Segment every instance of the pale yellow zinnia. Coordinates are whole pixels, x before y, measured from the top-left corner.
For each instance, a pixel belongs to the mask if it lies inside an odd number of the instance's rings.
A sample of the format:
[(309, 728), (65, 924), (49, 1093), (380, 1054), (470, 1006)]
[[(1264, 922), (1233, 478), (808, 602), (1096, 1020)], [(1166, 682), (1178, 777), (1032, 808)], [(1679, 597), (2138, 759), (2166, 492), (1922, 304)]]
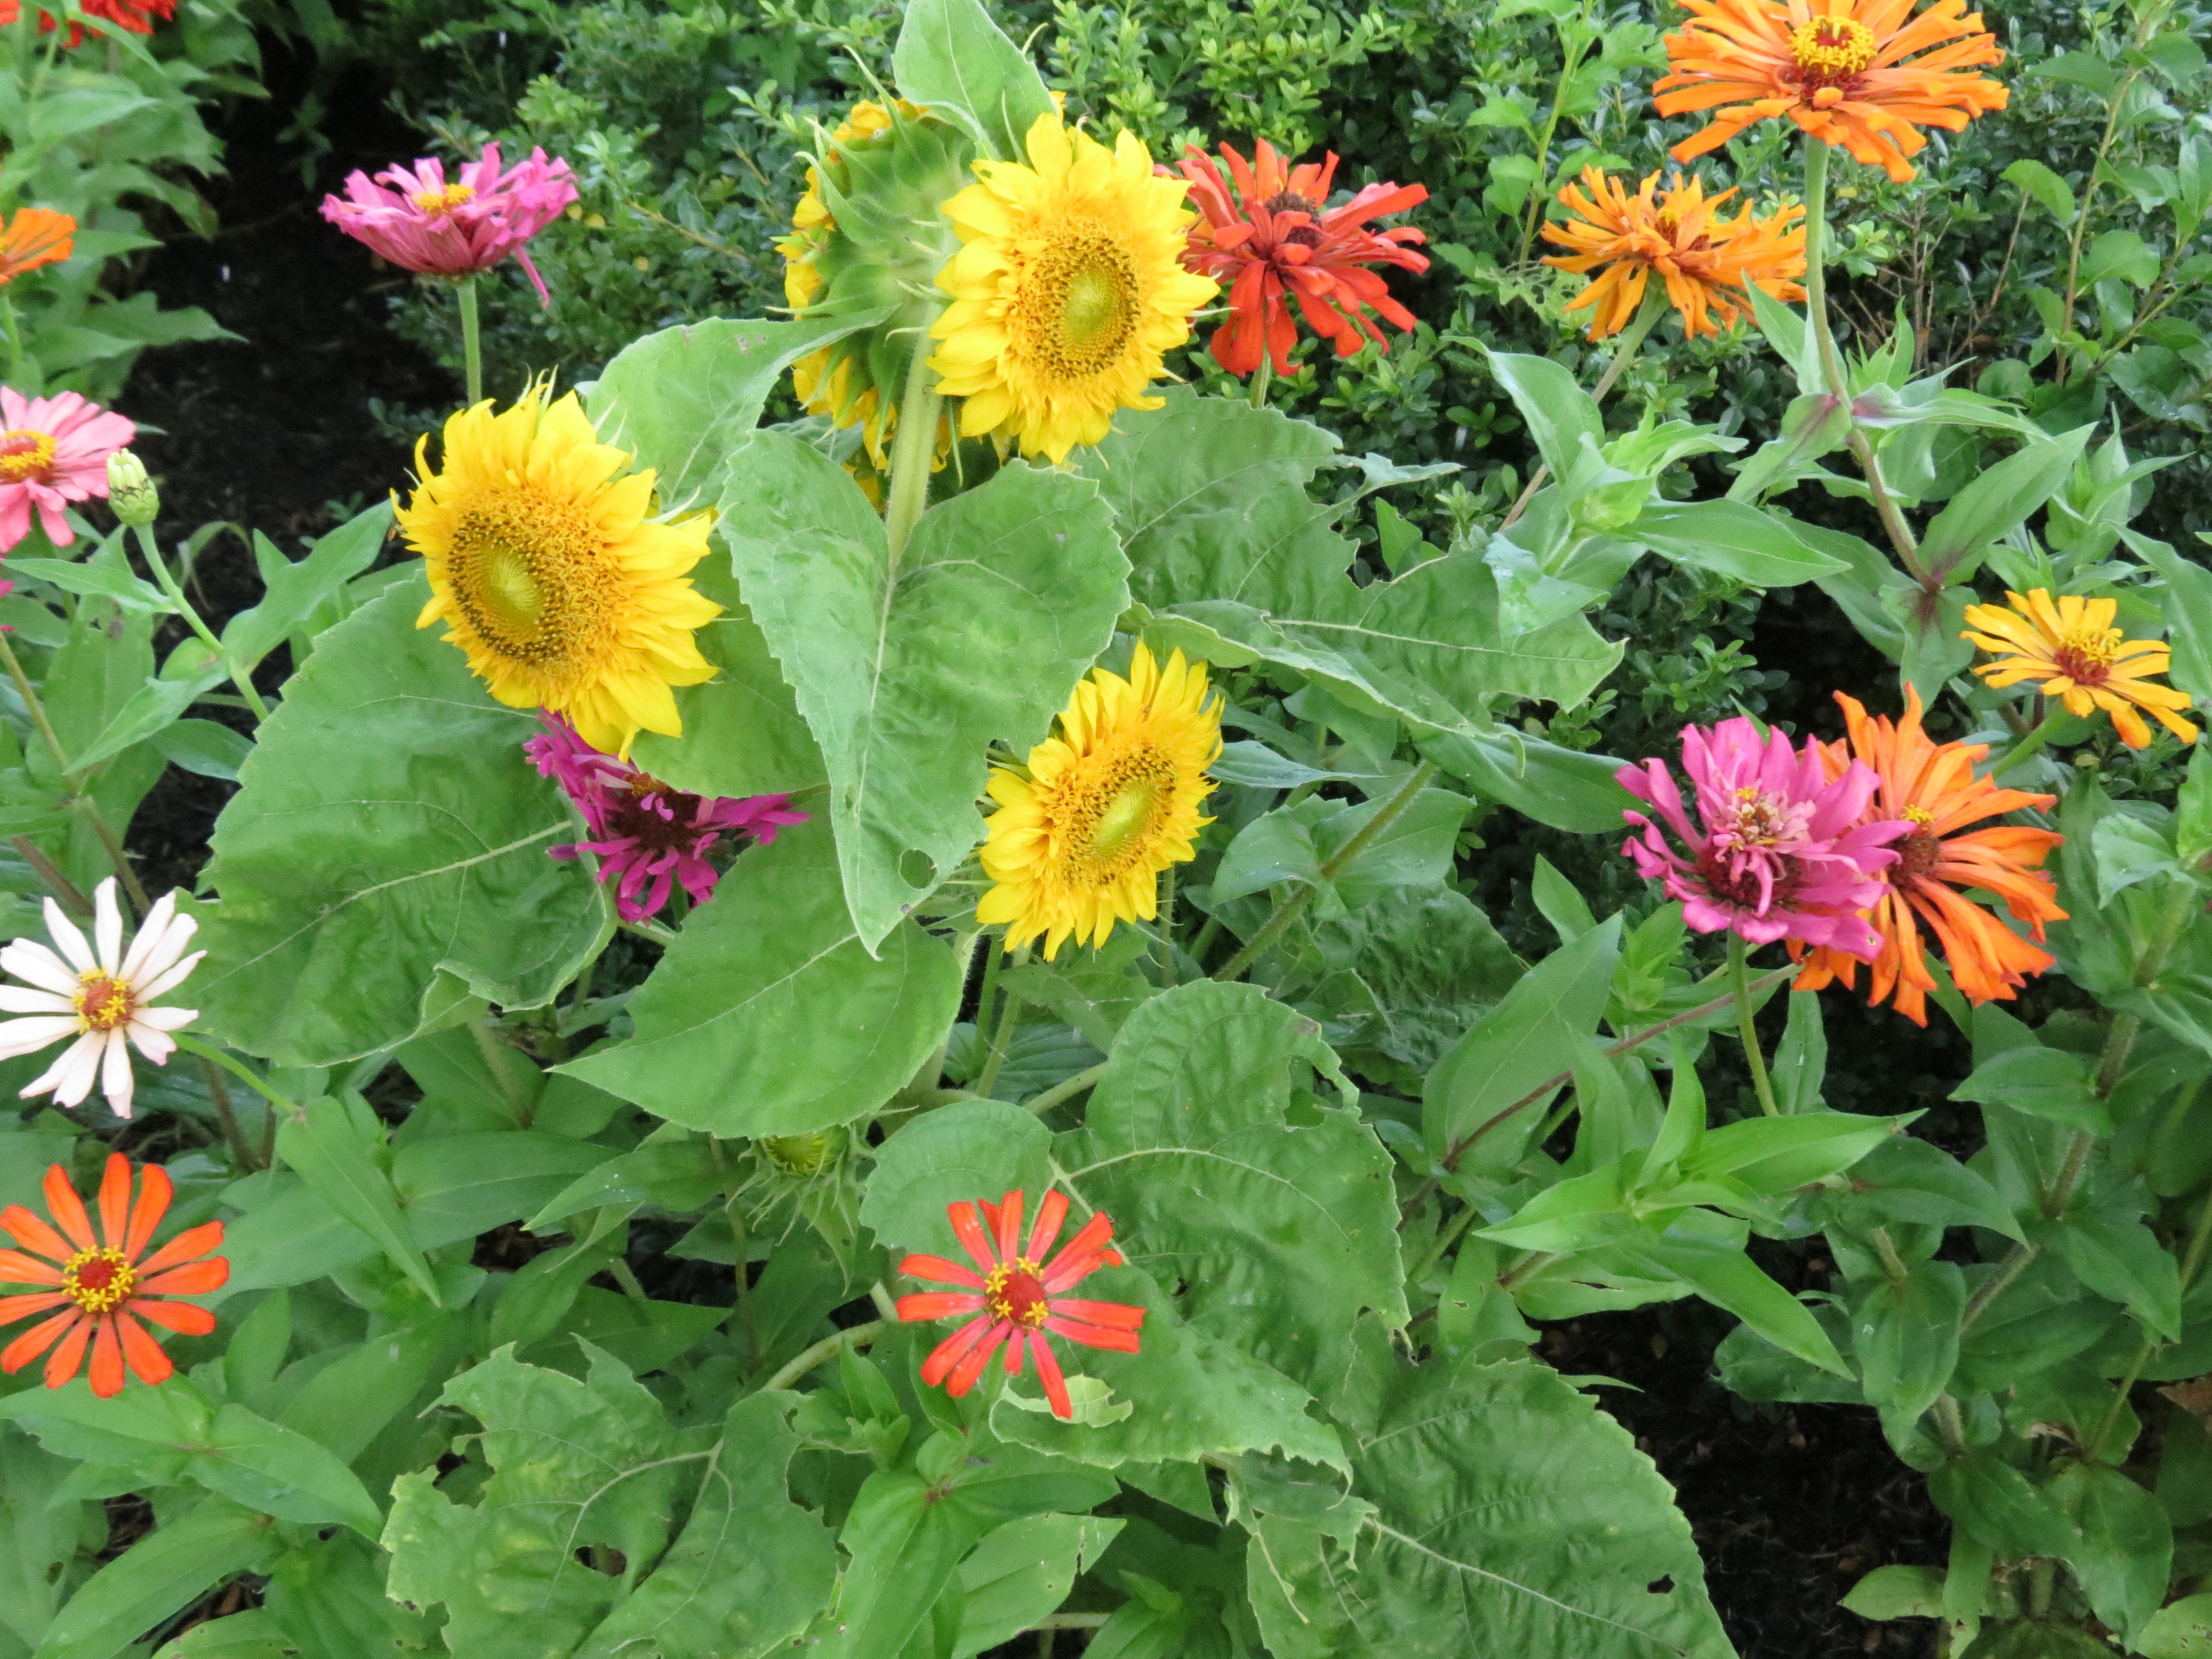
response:
[(1015, 949), (1042, 935), (1048, 961), (1068, 937), (1095, 947), (1107, 940), (1115, 922), (1155, 919), (1158, 872), (1194, 856), (1194, 838), (1208, 822), (1199, 811), (1213, 786), (1204, 771), (1221, 753), (1219, 702), (1209, 702), (1206, 664), (1188, 665), (1178, 650), (1163, 669), (1139, 641), (1127, 679), (1099, 667), (1077, 686), (1055, 735), (1031, 750), (1025, 769), (995, 769), (988, 788), (1000, 809), (989, 818), (981, 866), (994, 884), (977, 907), (980, 924), (1006, 924), (1006, 948)]
[(963, 399), (959, 430), (969, 437), (998, 431), (1058, 463), (1076, 446), (1102, 441), (1117, 409), (1159, 407), (1145, 389), (1162, 371), (1164, 354), (1188, 338), (1190, 316), (1215, 296), (1216, 283), (1186, 269), (1182, 260), (1194, 216), (1184, 205), (1185, 179), (1156, 176), (1146, 147), (1125, 131), (1111, 150), (1052, 115), (1042, 115), (1026, 136), (1030, 162), (975, 162), (979, 181), (942, 204), (963, 244), (936, 278), (953, 301), (931, 331), (939, 345), (929, 365), (944, 377), (939, 391)]
[(416, 453), (419, 486), (397, 516), (410, 546), (424, 557), (432, 592), (416, 626), (441, 622), (496, 699), (514, 708), (544, 708), (563, 717), (593, 748), (623, 756), (640, 729), (681, 735), (672, 687), (704, 683), (715, 671), (696, 647), (694, 632), (721, 611), (696, 590), (687, 574), (707, 552), (711, 513), (663, 522), (651, 518), (655, 475), (650, 470), (623, 474), (632, 456), (600, 441), (574, 393), (552, 402), (541, 385), (500, 415), (489, 400), (453, 416), (445, 425), (441, 470), (428, 471), (426, 437)]

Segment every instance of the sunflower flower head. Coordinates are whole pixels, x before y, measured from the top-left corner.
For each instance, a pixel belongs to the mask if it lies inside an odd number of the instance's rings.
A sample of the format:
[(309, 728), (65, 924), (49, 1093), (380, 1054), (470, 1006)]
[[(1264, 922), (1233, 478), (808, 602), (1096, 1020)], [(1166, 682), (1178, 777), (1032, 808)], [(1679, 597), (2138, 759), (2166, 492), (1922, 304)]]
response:
[(216, 1329), (216, 1316), (203, 1307), (167, 1298), (210, 1293), (228, 1282), (228, 1261), (210, 1255), (223, 1243), (224, 1224), (216, 1220), (186, 1230), (149, 1255), (147, 1249), (173, 1196), (171, 1181), (161, 1166), (144, 1165), (134, 1188), (131, 1162), (120, 1153), (109, 1156), (98, 1196), (99, 1233), (63, 1166), (51, 1165), (42, 1184), (51, 1223), (19, 1205), (0, 1211), (0, 1229), (21, 1249), (0, 1251), (0, 1283), (35, 1286), (31, 1293), (0, 1297), (0, 1325), (42, 1313), (49, 1316), (0, 1349), (0, 1371), (13, 1374), (52, 1348), (43, 1375), (48, 1389), (59, 1389), (77, 1374), (89, 1346), (91, 1392), (101, 1398), (113, 1397), (125, 1386), (125, 1366), (146, 1385), (158, 1385), (173, 1374), (173, 1364), (140, 1321), (188, 1335), (204, 1335)]
[(935, 278), (952, 301), (930, 331), (939, 346), (928, 365), (944, 377), (939, 390), (963, 400), (959, 429), (964, 437), (997, 432), (1058, 464), (1073, 447), (1103, 440), (1116, 409), (1160, 407), (1145, 389), (1161, 373), (1164, 354), (1188, 338), (1190, 316), (1215, 295), (1217, 283), (1183, 265), (1190, 216), (1183, 178), (1156, 176), (1146, 147), (1125, 131), (1110, 150), (1050, 113), (1038, 117), (1027, 136), (1028, 162), (975, 161), (978, 180), (942, 204), (963, 245)]
[(1909, 159), (1925, 146), (1924, 125), (1961, 131), (1976, 115), (2007, 107), (2007, 88), (1974, 70), (2002, 63), (2004, 53), (1964, 0), (1940, 0), (1914, 17), (1911, 0), (1680, 0), (1691, 17), (1665, 40), (1670, 71), (1654, 86), (1660, 114), (1712, 112), (1711, 123), (1669, 152), (1681, 163), (1719, 147), (1760, 119), (1786, 117), (1813, 138), (1844, 149), (1862, 163), (1882, 167), (1893, 181), (1905, 182), (1915, 175)]
[(947, 1209), (954, 1233), (975, 1266), (973, 1269), (938, 1255), (908, 1255), (899, 1271), (925, 1281), (960, 1286), (955, 1291), (914, 1293), (900, 1297), (896, 1308), (902, 1321), (920, 1322), (964, 1315), (971, 1317), (930, 1353), (921, 1370), (925, 1386), (944, 1384), (955, 1398), (967, 1395), (1001, 1346), (1007, 1376), (1019, 1376), (1026, 1355), (1033, 1357), (1053, 1412), (1063, 1419), (1073, 1417), (1072, 1401), (1048, 1334), (1096, 1348), (1136, 1353), (1146, 1311), (1141, 1306), (1072, 1299), (1064, 1294), (1100, 1267), (1121, 1266), (1123, 1259), (1110, 1245), (1113, 1226), (1104, 1213), (1095, 1213), (1055, 1255), (1048, 1255), (1066, 1220), (1069, 1200), (1056, 1189), (1046, 1193), (1025, 1242), (1023, 1236), (1024, 1193), (1014, 1189), (999, 1203), (958, 1201)]
[[(783, 258), (786, 301), (794, 317), (829, 318), (891, 308), (888, 319), (799, 359), (793, 367), (793, 392), (810, 413), (827, 416), (838, 428), (858, 427), (874, 471), (885, 471), (900, 393), (918, 331), (936, 315), (935, 275), (958, 243), (939, 204), (964, 185), (973, 147), (957, 128), (896, 99), (888, 105), (862, 100), (821, 140), (788, 234), (775, 244)], [(950, 448), (949, 422), (939, 443), (940, 454)]]
[(2153, 679), (2168, 669), (2170, 648), (2163, 641), (2129, 641), (2114, 623), (2117, 600), (2069, 595), (2054, 598), (2040, 587), (2025, 595), (2007, 592), (2008, 606), (1970, 605), (1963, 614), (1968, 628), (1961, 635), (1995, 659), (1973, 671), (1997, 690), (2031, 683), (2045, 696), (2060, 698), (2069, 713), (2084, 717), (2100, 708), (2109, 715), (2123, 742), (2135, 750), (2148, 746), (2151, 734), (2139, 711), (2147, 712), (2185, 744), (2194, 742), (2198, 729), (2180, 713), (2191, 707), (2188, 696)]
[(1209, 703), (1205, 665), (1187, 665), (1178, 650), (1162, 668), (1140, 641), (1127, 680), (1100, 667), (1076, 688), (1056, 735), (1031, 749), (1024, 771), (996, 768), (988, 787), (1000, 809), (989, 818), (981, 865), (994, 884), (977, 907), (979, 923), (1005, 923), (1009, 951), (1042, 935), (1048, 961), (1068, 937), (1095, 946), (1105, 942), (1115, 922), (1156, 917), (1158, 872), (1194, 857), (1194, 837), (1210, 820), (1199, 812), (1212, 786), (1204, 771), (1221, 753), (1219, 702)]
[(426, 438), (416, 449), (419, 486), (397, 516), (409, 544), (424, 557), (432, 592), (416, 626), (441, 622), (496, 699), (510, 707), (547, 709), (564, 719), (593, 749), (623, 757), (640, 729), (681, 735), (672, 688), (704, 683), (715, 671), (697, 649), (694, 633), (720, 610), (696, 590), (687, 574), (707, 551), (710, 513), (661, 521), (650, 517), (655, 474), (624, 471), (631, 457), (600, 442), (574, 393), (554, 401), (541, 385), (497, 416), (488, 401), (456, 414), (445, 424), (441, 470), (428, 470)]
[(1778, 300), (1802, 300), (1806, 263), (1802, 206), (1789, 206), (1763, 219), (1742, 204), (1732, 218), (1720, 210), (1735, 190), (1708, 198), (1699, 179), (1677, 175), (1663, 191), (1656, 171), (1631, 195), (1623, 181), (1586, 167), (1580, 185), (1567, 185), (1558, 198), (1571, 216), (1544, 224), (1545, 239), (1569, 251), (1543, 262), (1571, 273), (1595, 275), (1566, 311), (1591, 310), (1589, 339), (1617, 334), (1636, 316), (1651, 276), (1657, 275), (1687, 337), (1717, 333), (1737, 320), (1749, 285), (1755, 285)]
[[(1972, 769), (1988, 752), (1987, 745), (1932, 742), (1923, 731), (1919, 695), (1908, 686), (1903, 718), (1870, 717), (1856, 699), (1834, 693), (1845, 718), (1847, 741), (1821, 745), (1823, 764), (1831, 780), (1840, 779), (1855, 761), (1875, 771), (1880, 785), (1863, 811), (1863, 821), (1905, 820), (1913, 827), (1893, 845), (1898, 861), (1878, 872), (1885, 890), (1865, 915), (1882, 943), (1869, 968), (1869, 1004), (1891, 1000), (1900, 1013), (1925, 1026), (1925, 998), (1937, 983), (1928, 967), (1923, 931), (1933, 934), (1959, 990), (1974, 1003), (2012, 1000), (2027, 979), (2053, 966), (2055, 957), (2039, 947), (2047, 922), (2065, 920), (2051, 878), (2039, 867), (2063, 838), (2051, 830), (1986, 823), (2008, 811), (2052, 805), (2053, 796), (2001, 788)], [(1837, 980), (1855, 989), (1857, 960), (1851, 956), (1825, 946), (1814, 951), (1796, 981), (1796, 989), (1814, 992)], [(1995, 895), (2039, 943), (2032, 943), (1965, 895), (1969, 889)]]
[(1178, 167), (1200, 216), (1189, 231), (1186, 264), (1226, 288), (1231, 317), (1211, 337), (1211, 355), (1232, 374), (1249, 374), (1267, 357), (1278, 375), (1290, 373), (1289, 352), (1297, 337), (1291, 301), (1316, 334), (1333, 342), (1339, 357), (1352, 357), (1370, 340), (1388, 349), (1376, 315), (1403, 331), (1413, 328), (1413, 316), (1391, 297), (1382, 278), (1368, 267), (1383, 264), (1419, 273), (1430, 262), (1410, 246), (1426, 239), (1413, 227), (1373, 229), (1371, 219), (1407, 210), (1428, 199), (1423, 185), (1370, 184), (1335, 207), (1328, 207), (1338, 156), (1292, 167), (1263, 139), (1250, 162), (1224, 143), (1218, 160), (1192, 145)]

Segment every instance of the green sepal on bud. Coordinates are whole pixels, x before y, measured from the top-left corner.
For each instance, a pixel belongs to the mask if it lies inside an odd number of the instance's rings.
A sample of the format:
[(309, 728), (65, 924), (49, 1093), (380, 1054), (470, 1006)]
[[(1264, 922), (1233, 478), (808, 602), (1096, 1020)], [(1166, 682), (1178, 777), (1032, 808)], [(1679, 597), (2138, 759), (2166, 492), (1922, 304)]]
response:
[(143, 465), (133, 452), (126, 448), (111, 453), (106, 464), (109, 503), (118, 520), (126, 527), (149, 527), (159, 516), (161, 495)]
[(874, 468), (884, 470), (896, 408), (914, 350), (946, 303), (935, 279), (960, 242), (939, 206), (970, 182), (975, 145), (957, 127), (901, 100), (888, 106), (862, 101), (833, 132), (823, 134), (789, 234), (778, 245), (787, 261), (785, 293), (794, 315), (825, 319), (890, 309), (886, 319), (800, 361), (793, 368), (794, 389), (811, 412), (828, 416), (837, 428), (860, 426)]

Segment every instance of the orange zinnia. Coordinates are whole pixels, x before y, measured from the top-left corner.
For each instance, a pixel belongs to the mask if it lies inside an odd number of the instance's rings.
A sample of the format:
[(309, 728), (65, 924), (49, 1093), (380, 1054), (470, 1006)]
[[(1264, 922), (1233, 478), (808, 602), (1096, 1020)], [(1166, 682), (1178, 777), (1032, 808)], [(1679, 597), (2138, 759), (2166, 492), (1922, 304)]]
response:
[(73, 235), (78, 226), (71, 216), (33, 205), (18, 210), (0, 232), (0, 286), (39, 266), (68, 258), (73, 251)]
[(1910, 180), (1916, 172), (1906, 160), (1925, 146), (1923, 125), (1960, 131), (1975, 115), (2007, 107), (2006, 87), (1969, 71), (2002, 62), (2004, 55), (1976, 13), (1966, 14), (1964, 0), (1942, 0), (1911, 18), (1912, 0), (1680, 0), (1692, 17), (1665, 41), (1671, 72), (1655, 85), (1660, 114), (1714, 111), (1711, 125), (1671, 149), (1673, 158), (1682, 162), (1716, 149), (1759, 119), (1786, 116), (1813, 137), (1844, 148), (1862, 163), (1881, 166), (1894, 181)]
[(1340, 358), (1355, 356), (1368, 340), (1389, 347), (1370, 312), (1403, 331), (1415, 327), (1415, 318), (1391, 297), (1382, 278), (1364, 267), (1380, 263), (1424, 272), (1429, 260), (1407, 246), (1426, 240), (1412, 226), (1373, 230), (1368, 220), (1410, 210), (1429, 198), (1423, 185), (1370, 184), (1335, 209), (1326, 207), (1339, 157), (1290, 167), (1271, 144), (1261, 139), (1251, 163), (1224, 143), (1219, 161), (1192, 145), (1178, 167), (1200, 217), (1191, 228), (1185, 263), (1191, 270), (1212, 277), (1226, 290), (1231, 318), (1211, 338), (1211, 353), (1224, 368), (1240, 377), (1258, 369), (1264, 353), (1276, 374), (1290, 374), (1289, 352), (1297, 337), (1291, 299), (1318, 336), (1331, 340)]
[(1732, 188), (1708, 199), (1696, 177), (1685, 183), (1679, 173), (1662, 195), (1655, 171), (1632, 197), (1620, 181), (1587, 167), (1581, 178), (1588, 194), (1569, 184), (1558, 198), (1574, 217), (1543, 226), (1545, 239), (1571, 251), (1543, 263), (1575, 273), (1602, 268), (1566, 311), (1594, 308), (1589, 339), (1616, 334), (1636, 316), (1651, 274), (1657, 271), (1689, 337), (1718, 333), (1709, 313), (1717, 310), (1723, 327), (1732, 326), (1741, 310), (1735, 300), (1753, 283), (1779, 300), (1802, 300), (1806, 292), (1796, 280), (1806, 272), (1805, 239), (1802, 206), (1791, 206), (1762, 220), (1744, 205), (1732, 220), (1717, 211), (1736, 191)]
[(230, 1267), (224, 1258), (204, 1259), (223, 1241), (223, 1224), (215, 1220), (182, 1232), (150, 1256), (141, 1259), (173, 1196), (173, 1183), (161, 1166), (144, 1165), (135, 1205), (131, 1162), (120, 1153), (109, 1157), (98, 1197), (101, 1242), (96, 1240), (85, 1208), (62, 1165), (51, 1166), (43, 1184), (52, 1226), (19, 1205), (0, 1211), (0, 1228), (33, 1255), (0, 1250), (0, 1282), (44, 1286), (34, 1293), (0, 1298), (0, 1324), (54, 1309), (60, 1311), (19, 1335), (0, 1352), (0, 1371), (15, 1373), (52, 1346), (44, 1375), (48, 1389), (59, 1389), (74, 1376), (91, 1346), (90, 1385), (95, 1396), (112, 1397), (125, 1387), (125, 1364), (149, 1386), (164, 1382), (173, 1372), (172, 1362), (139, 1322), (142, 1318), (186, 1335), (204, 1335), (216, 1328), (216, 1315), (203, 1307), (153, 1297), (209, 1293), (227, 1283)]
[[(1988, 753), (1988, 745), (1931, 742), (1923, 730), (1920, 697), (1908, 686), (1905, 714), (1893, 726), (1887, 717), (1870, 718), (1860, 702), (1840, 691), (1833, 695), (1844, 713), (1849, 742), (1821, 744), (1823, 762), (1831, 777), (1840, 775), (1855, 757), (1878, 773), (1881, 784), (1866, 810), (1869, 820), (1908, 819), (1917, 827), (1896, 846), (1900, 860), (1876, 875), (1888, 888), (1867, 917), (1882, 939), (1882, 949), (1871, 965), (1870, 1006), (1893, 996), (1897, 1011), (1924, 1026), (1926, 993), (1936, 986), (1927, 968), (1919, 922), (1936, 933), (1958, 989), (1973, 1003), (2012, 1000), (2027, 978), (2052, 967), (2055, 959), (1963, 896), (1962, 888), (1980, 889), (2002, 898), (2007, 911), (2043, 940), (2045, 922), (2065, 920), (2051, 878), (2037, 868), (2063, 837), (2051, 831), (2002, 824), (1967, 831), (1966, 826), (2021, 808), (2051, 806), (2054, 796), (2002, 788), (1972, 768)], [(1795, 987), (1816, 991), (1835, 980), (1855, 988), (1856, 959), (1825, 948), (1814, 951)]]

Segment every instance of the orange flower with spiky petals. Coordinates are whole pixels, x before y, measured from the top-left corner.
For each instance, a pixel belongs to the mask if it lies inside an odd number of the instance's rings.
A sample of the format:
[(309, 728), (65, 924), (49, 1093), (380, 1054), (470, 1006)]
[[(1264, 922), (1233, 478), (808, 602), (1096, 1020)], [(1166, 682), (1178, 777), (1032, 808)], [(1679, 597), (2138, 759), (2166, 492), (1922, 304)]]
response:
[(955, 1398), (969, 1392), (1000, 1346), (1006, 1348), (1006, 1374), (1020, 1375), (1024, 1349), (1032, 1356), (1054, 1413), (1062, 1419), (1073, 1417), (1072, 1401), (1059, 1364), (1045, 1340), (1048, 1333), (1095, 1347), (1135, 1353), (1146, 1310), (1139, 1306), (1066, 1298), (1064, 1293), (1099, 1267), (1121, 1265), (1123, 1257), (1110, 1247), (1112, 1224), (1103, 1213), (1095, 1213), (1049, 1261), (1045, 1259), (1065, 1221), (1069, 1200), (1057, 1190), (1046, 1193), (1025, 1244), (1021, 1238), (1025, 1194), (1017, 1188), (996, 1204), (963, 1201), (947, 1207), (953, 1230), (980, 1272), (932, 1255), (909, 1255), (901, 1264), (900, 1272), (927, 1281), (962, 1285), (962, 1291), (915, 1293), (899, 1297), (896, 1312), (903, 1322), (927, 1321), (964, 1314), (975, 1316), (931, 1352), (921, 1370), (926, 1386), (944, 1382)]
[(1316, 334), (1332, 342), (1340, 358), (1354, 356), (1369, 340), (1389, 348), (1370, 313), (1403, 331), (1413, 328), (1415, 318), (1391, 297), (1382, 278), (1365, 267), (1384, 264), (1419, 273), (1430, 262), (1407, 245), (1425, 241), (1424, 233), (1410, 226), (1374, 230), (1369, 220), (1407, 210), (1429, 198), (1424, 185), (1370, 184), (1335, 209), (1326, 207), (1339, 157), (1291, 167), (1267, 142), (1261, 140), (1251, 164), (1224, 143), (1220, 162), (1193, 145), (1177, 167), (1201, 218), (1191, 228), (1185, 264), (1224, 287), (1231, 317), (1211, 337), (1211, 354), (1230, 373), (1244, 376), (1257, 369), (1265, 353), (1277, 374), (1290, 374), (1289, 352), (1297, 337), (1291, 300)]
[[(1973, 1003), (2012, 1000), (2028, 977), (2052, 967), (2055, 959), (1963, 895), (1969, 887), (1992, 893), (2041, 942), (2046, 922), (2065, 920), (2051, 878), (2037, 868), (2063, 838), (2055, 832), (2012, 825), (1968, 826), (2022, 808), (2051, 806), (2055, 797), (1999, 787), (1972, 769), (1988, 754), (1988, 745), (1931, 742), (1923, 729), (1919, 695), (1908, 686), (1903, 718), (1870, 717), (1856, 699), (1835, 692), (1846, 721), (1847, 742), (1821, 744), (1823, 763), (1831, 778), (1841, 775), (1855, 757), (1879, 774), (1880, 787), (1866, 810), (1869, 820), (1908, 820), (1917, 827), (1895, 845), (1899, 861), (1877, 874), (1887, 889), (1867, 915), (1883, 944), (1870, 968), (1869, 1005), (1892, 999), (1899, 1012), (1925, 1026), (1925, 996), (1936, 984), (1927, 966), (1921, 924), (1936, 935), (1958, 989)], [(1795, 986), (1813, 992), (1838, 979), (1853, 989), (1858, 962), (1823, 947), (1814, 951)]]
[(2129, 641), (2115, 623), (2117, 600), (2068, 595), (2054, 598), (2039, 587), (2024, 596), (2008, 591), (2009, 611), (1995, 605), (1969, 605), (1963, 614), (1969, 629), (1960, 635), (1997, 659), (1973, 670), (1996, 690), (2030, 682), (2045, 696), (2060, 698), (2069, 713), (2083, 718), (2101, 708), (2107, 713), (2123, 742), (2134, 750), (2148, 746), (2151, 733), (2136, 709), (2147, 711), (2185, 744), (2194, 742), (2198, 729), (2179, 714), (2191, 706), (2189, 696), (2147, 678), (2168, 672), (2171, 647), (2162, 641)]
[(1806, 260), (1802, 206), (1790, 206), (1762, 219), (1746, 204), (1731, 219), (1717, 210), (1736, 192), (1733, 187), (1708, 199), (1700, 179), (1677, 175), (1664, 193), (1658, 191), (1659, 173), (1650, 174), (1632, 197), (1622, 181), (1586, 167), (1580, 189), (1570, 183), (1558, 198), (1573, 217), (1543, 226), (1545, 239), (1571, 252), (1546, 258), (1543, 263), (1575, 273), (1597, 272), (1566, 312), (1593, 311), (1588, 337), (1594, 340), (1617, 333), (1636, 316), (1652, 274), (1659, 275), (1687, 337), (1718, 333), (1711, 313), (1718, 311), (1721, 328), (1732, 326), (1743, 308), (1736, 302), (1753, 283), (1778, 300), (1802, 300)]
[(76, 221), (68, 214), (28, 205), (16, 211), (0, 233), (0, 286), (5, 286), (17, 276), (42, 265), (68, 259), (73, 252)]
[(2007, 88), (1972, 70), (2003, 62), (2004, 53), (1964, 0), (1942, 0), (1912, 17), (1913, 0), (1680, 0), (1692, 16), (1665, 40), (1671, 72), (1655, 84), (1658, 112), (1713, 112), (1711, 124), (1669, 151), (1682, 163), (1720, 146), (1760, 119), (1786, 117), (1811, 136), (1903, 182), (1916, 175), (1909, 159), (1925, 146), (1923, 125), (1961, 131), (1974, 116), (2008, 106)]
[(186, 1335), (205, 1335), (216, 1328), (216, 1315), (203, 1307), (159, 1298), (209, 1293), (228, 1282), (229, 1263), (209, 1254), (222, 1243), (224, 1224), (214, 1220), (185, 1231), (149, 1256), (144, 1253), (173, 1195), (171, 1180), (159, 1165), (143, 1165), (133, 1202), (131, 1163), (119, 1152), (108, 1158), (97, 1201), (101, 1231), (96, 1238), (85, 1207), (62, 1165), (51, 1166), (42, 1185), (53, 1225), (19, 1205), (0, 1211), (0, 1227), (28, 1253), (0, 1250), (0, 1282), (40, 1286), (33, 1293), (0, 1298), (0, 1324), (52, 1310), (52, 1316), (16, 1336), (0, 1353), (0, 1371), (15, 1373), (52, 1347), (44, 1373), (47, 1388), (58, 1389), (76, 1375), (89, 1345), (91, 1391), (101, 1399), (115, 1396), (125, 1385), (126, 1366), (149, 1387), (165, 1382), (174, 1371), (171, 1360), (141, 1323), (142, 1319)]

